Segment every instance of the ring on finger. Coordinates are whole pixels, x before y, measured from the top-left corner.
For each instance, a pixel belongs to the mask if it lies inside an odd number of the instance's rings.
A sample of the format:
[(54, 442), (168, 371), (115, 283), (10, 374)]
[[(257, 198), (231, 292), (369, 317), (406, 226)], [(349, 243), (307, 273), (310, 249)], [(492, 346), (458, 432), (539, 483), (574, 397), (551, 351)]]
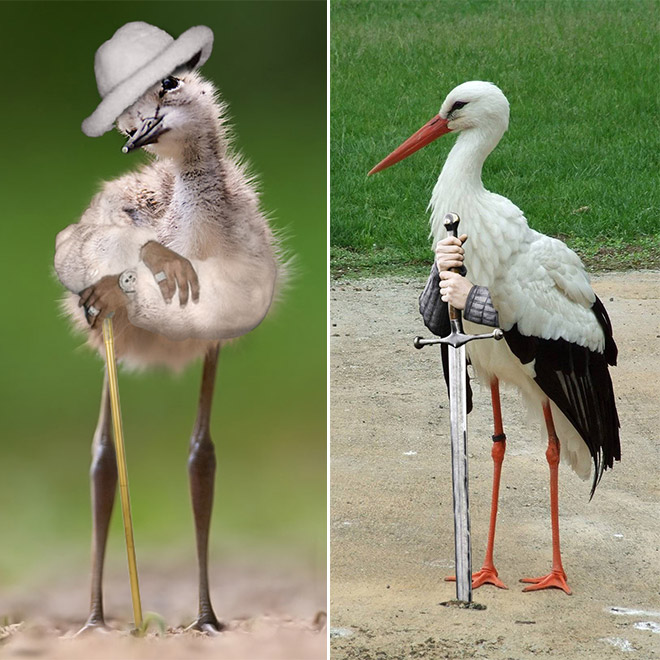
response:
[(92, 305), (90, 305), (87, 309), (87, 315), (91, 317), (95, 317), (99, 315), (101, 311)]
[(167, 279), (167, 276), (164, 271), (160, 271), (154, 275), (154, 277), (157, 283), (159, 283)]

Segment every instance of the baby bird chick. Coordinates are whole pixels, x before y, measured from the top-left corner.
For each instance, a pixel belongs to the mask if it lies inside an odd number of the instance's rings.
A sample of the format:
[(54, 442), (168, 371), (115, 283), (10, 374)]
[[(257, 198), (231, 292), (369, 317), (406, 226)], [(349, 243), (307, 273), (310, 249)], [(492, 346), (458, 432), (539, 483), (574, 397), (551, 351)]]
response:
[[(134, 368), (161, 364), (178, 369), (195, 358), (205, 355), (199, 410), (190, 445), (189, 474), (196, 528), (200, 580), (199, 613), (193, 627), (210, 632), (222, 629), (211, 607), (207, 572), (207, 552), (216, 458), (209, 430), (214, 381), (220, 344), (253, 330), (265, 317), (286, 271), (277, 240), (260, 208), (255, 186), (238, 157), (231, 151), (224, 117), (226, 110), (211, 84), (194, 71), (172, 74), (150, 89), (117, 119), (117, 128), (128, 138), (123, 152), (141, 148), (157, 157), (150, 163), (103, 186), (79, 221), (58, 233), (54, 265), (59, 279), (71, 291), (64, 306), (76, 325), (87, 333), (90, 344), (102, 350), (102, 319), (112, 314), (118, 359)], [(93, 530), (92, 594), (90, 615), (85, 629), (105, 626), (102, 599), (103, 559), (117, 480), (106, 377), (97, 429), (94, 437), (92, 470)]]

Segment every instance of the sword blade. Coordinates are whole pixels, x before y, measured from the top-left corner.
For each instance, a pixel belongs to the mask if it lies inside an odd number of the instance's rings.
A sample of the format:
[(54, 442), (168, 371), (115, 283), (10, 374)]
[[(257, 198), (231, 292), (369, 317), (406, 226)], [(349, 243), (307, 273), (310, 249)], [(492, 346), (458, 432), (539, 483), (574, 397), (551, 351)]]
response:
[(472, 574), (468, 484), (467, 441), (466, 361), (465, 346), (456, 348), (449, 346), (450, 414), (452, 458), (452, 474), (454, 515), (456, 582), (457, 600), (472, 603)]

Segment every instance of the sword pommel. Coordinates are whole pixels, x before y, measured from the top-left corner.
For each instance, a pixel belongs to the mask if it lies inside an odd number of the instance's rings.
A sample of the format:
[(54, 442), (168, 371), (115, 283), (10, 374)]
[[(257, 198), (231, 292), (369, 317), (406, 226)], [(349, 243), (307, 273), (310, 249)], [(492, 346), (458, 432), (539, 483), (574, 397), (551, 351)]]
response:
[(458, 235), (457, 231), (460, 220), (458, 214), (452, 212), (445, 214), (444, 221), (444, 225), (447, 231), (449, 236), (456, 236)]

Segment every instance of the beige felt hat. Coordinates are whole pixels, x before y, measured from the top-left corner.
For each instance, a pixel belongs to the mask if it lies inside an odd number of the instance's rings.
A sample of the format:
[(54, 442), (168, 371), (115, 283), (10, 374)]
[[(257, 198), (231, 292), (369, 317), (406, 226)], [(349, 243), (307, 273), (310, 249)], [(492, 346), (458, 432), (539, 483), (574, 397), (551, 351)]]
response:
[(102, 44), (96, 52), (95, 61), (95, 72), (98, 90), (102, 100), (93, 113), (82, 122), (82, 130), (89, 137), (98, 137), (111, 129), (116, 119), (154, 84), (172, 74), (174, 70), (190, 62), (196, 67), (204, 64), (210, 56), (213, 43), (213, 31), (205, 26), (196, 26), (187, 30), (176, 40), (166, 32), (155, 26), (142, 22), (130, 22), (118, 29), (111, 39)]

